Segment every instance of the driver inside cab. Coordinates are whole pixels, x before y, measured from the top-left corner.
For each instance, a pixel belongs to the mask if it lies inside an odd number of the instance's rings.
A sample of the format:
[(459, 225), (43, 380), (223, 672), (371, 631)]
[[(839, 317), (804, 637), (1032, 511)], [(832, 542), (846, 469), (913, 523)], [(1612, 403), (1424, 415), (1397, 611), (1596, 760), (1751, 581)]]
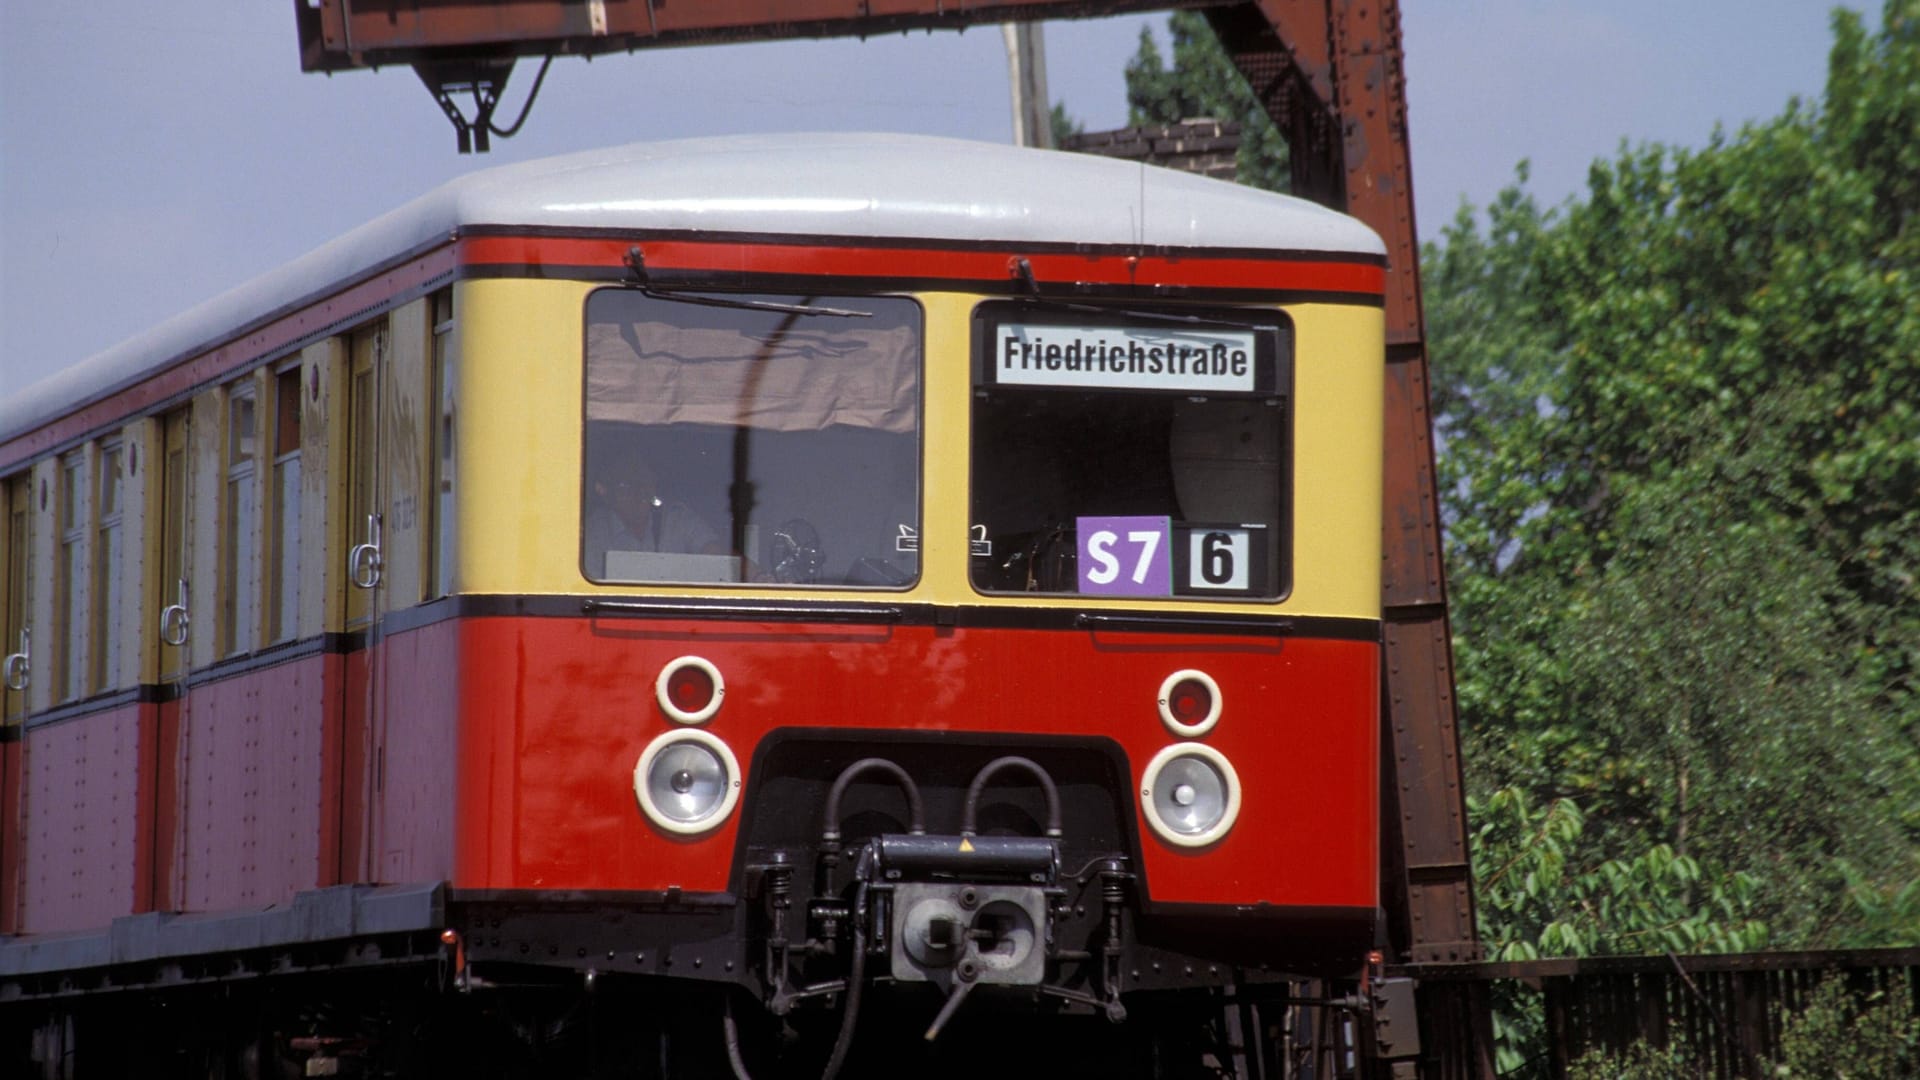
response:
[(644, 459), (636, 458), (622, 464), (602, 459), (589, 484), (591, 500), (583, 525), (587, 572), (602, 578), (609, 576), (606, 567), (608, 551), (723, 555), (727, 552), (717, 532), (697, 513), (683, 503), (662, 497), (657, 475)]

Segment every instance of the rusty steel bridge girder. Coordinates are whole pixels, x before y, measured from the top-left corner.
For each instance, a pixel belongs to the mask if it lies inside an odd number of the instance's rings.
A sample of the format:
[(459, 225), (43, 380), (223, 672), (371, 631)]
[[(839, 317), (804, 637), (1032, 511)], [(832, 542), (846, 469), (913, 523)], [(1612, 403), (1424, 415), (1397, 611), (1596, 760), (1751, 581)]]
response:
[(448, 87), (498, 94), (516, 57), (596, 54), (711, 43), (877, 34), (998, 22), (1102, 16), (1172, 8), (1203, 8), (1229, 53), (1289, 142), (1294, 192), (1364, 220), (1382, 236), (1388, 248), (1386, 437), (1383, 536), (1383, 892), (1397, 961), (1419, 965), (1477, 961), (1432, 438), (1397, 0), (721, 0), (295, 0), (303, 69), (321, 71), (412, 64), (445, 106)]
[(303, 71), (327, 71), (485, 57), (592, 55), (649, 48), (751, 41), (872, 35), (920, 29), (957, 29), (980, 24), (1101, 16), (1223, 3), (1227, 0), (701, 0), (669, 3), (665, 0), (322, 0), (315, 6), (295, 0)]

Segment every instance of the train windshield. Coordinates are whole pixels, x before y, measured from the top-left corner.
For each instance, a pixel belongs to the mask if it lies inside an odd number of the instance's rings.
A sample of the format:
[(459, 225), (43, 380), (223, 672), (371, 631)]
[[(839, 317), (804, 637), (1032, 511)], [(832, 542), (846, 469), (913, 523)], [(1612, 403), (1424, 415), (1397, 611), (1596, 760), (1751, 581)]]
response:
[(976, 590), (1115, 597), (1270, 600), (1286, 594), (1289, 427), (1292, 361), (1291, 326), (1279, 312), (1240, 310), (1142, 312), (1010, 302), (983, 305), (976, 311), (972, 414), (970, 575)]
[(905, 588), (918, 578), (921, 312), (916, 302), (902, 298), (719, 294), (653, 295), (627, 289), (601, 289), (588, 298), (581, 543), (582, 571), (589, 580), (606, 583), (758, 583), (807, 586)]

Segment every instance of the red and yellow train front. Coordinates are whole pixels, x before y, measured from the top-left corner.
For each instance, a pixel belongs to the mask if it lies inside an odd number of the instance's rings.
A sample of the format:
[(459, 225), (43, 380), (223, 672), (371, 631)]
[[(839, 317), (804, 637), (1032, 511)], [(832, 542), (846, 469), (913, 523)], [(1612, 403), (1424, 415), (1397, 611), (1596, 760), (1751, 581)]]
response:
[(468, 244), (457, 300), (460, 372), (455, 895), (553, 904), (570, 897), (663, 911), (698, 900), (757, 905), (732, 927), (765, 926), (769, 880), (792, 892), (791, 939), (804, 937), (875, 838), (893, 837), (907, 868), (1008, 838), (1004, 871), (1022, 875), (1019, 843), (1048, 843), (1046, 902), (1068, 912), (1101, 887), (1126, 898), (1125, 936), (1176, 954), (1282, 965), (1335, 948), (1357, 964), (1377, 910), (1382, 326), (1378, 260), (1159, 257), (714, 242), (659, 244), (534, 240)]

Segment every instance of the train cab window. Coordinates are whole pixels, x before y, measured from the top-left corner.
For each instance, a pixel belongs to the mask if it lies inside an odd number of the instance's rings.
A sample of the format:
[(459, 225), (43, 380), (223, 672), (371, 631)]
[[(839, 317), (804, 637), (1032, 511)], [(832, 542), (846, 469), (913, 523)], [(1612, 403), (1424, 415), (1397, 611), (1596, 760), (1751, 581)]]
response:
[(1156, 599), (1274, 599), (1286, 593), (1291, 329), (1284, 316), (1272, 311), (1167, 309), (1164, 313), (1006, 302), (976, 309), (971, 453), (970, 578), (976, 590)]
[(905, 588), (918, 578), (921, 313), (917, 303), (903, 298), (651, 294), (603, 288), (587, 300), (585, 435), (582, 481), (581, 560), (585, 577), (603, 583), (761, 583), (807, 586)]
[(103, 443), (100, 449), (96, 506), (98, 524), (94, 557), (95, 585), (93, 600), (93, 689), (109, 690), (119, 682), (120, 647), (125, 573), (122, 542), (124, 494), (123, 474), (124, 446), (119, 440)]

